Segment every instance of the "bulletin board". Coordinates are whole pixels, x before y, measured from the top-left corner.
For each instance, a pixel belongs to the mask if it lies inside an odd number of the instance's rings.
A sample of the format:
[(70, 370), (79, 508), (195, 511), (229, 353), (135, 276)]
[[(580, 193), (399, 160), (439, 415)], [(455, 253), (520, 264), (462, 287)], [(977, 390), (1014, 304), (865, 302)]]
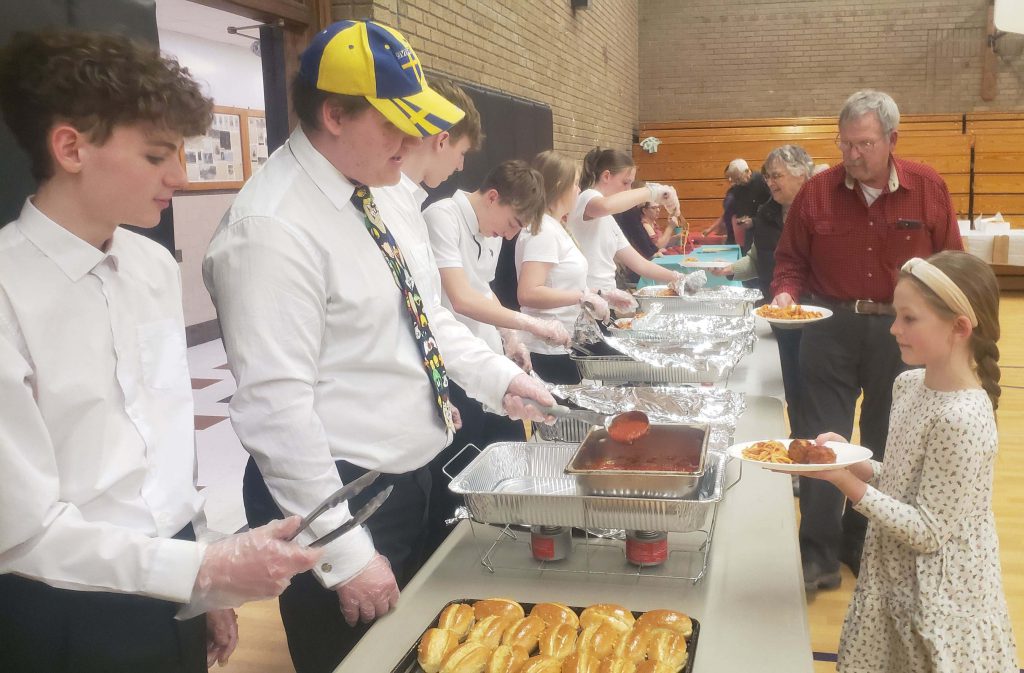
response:
[(181, 154), (188, 181), (186, 191), (202, 191), (240, 189), (253, 172), (263, 165), (268, 157), (265, 113), (263, 111), (215, 105), (213, 109), (213, 120), (206, 134), (185, 139)]

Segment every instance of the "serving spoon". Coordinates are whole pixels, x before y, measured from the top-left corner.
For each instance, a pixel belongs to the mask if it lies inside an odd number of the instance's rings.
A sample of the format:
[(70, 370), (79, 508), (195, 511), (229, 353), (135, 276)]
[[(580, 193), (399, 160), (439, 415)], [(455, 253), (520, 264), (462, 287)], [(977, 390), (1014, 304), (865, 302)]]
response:
[(648, 433), (650, 425), (649, 417), (643, 411), (635, 410), (628, 411), (617, 414), (603, 414), (589, 410), (576, 410), (562, 405), (544, 406), (532, 400), (524, 400), (547, 415), (578, 420), (593, 425), (604, 427), (607, 431), (610, 438), (620, 443), (631, 444), (643, 437)]

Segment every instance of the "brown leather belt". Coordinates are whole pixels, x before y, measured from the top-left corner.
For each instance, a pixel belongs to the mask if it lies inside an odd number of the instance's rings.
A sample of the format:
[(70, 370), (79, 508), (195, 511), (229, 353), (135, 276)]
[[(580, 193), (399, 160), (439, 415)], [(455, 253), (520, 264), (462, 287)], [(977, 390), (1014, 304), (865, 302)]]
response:
[(811, 301), (830, 308), (839, 308), (849, 310), (856, 314), (865, 315), (878, 315), (895, 316), (896, 314), (894, 307), (891, 303), (883, 303), (872, 300), (857, 300), (841, 301), (815, 295), (811, 295)]

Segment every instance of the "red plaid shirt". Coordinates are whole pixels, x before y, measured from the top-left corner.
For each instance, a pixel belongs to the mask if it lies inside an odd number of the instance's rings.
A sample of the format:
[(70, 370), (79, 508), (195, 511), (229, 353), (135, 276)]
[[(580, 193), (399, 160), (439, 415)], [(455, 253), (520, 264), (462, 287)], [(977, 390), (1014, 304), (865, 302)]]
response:
[(772, 285), (773, 294), (787, 292), (798, 301), (802, 295), (813, 294), (841, 301), (865, 299), (891, 303), (899, 269), (911, 257), (926, 258), (936, 252), (947, 249), (963, 250), (952, 201), (944, 181), (932, 168), (892, 156), (890, 182), (869, 208), (858, 184), (848, 179), (841, 163), (805, 183), (791, 205), (776, 252), (776, 265)]

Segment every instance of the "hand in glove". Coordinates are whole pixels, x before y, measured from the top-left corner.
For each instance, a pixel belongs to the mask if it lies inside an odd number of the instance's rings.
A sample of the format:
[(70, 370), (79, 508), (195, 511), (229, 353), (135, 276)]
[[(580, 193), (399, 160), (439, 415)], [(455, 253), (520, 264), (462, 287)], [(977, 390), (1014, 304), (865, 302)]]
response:
[(321, 550), (304, 547), (297, 543), (287, 541), (300, 526), (301, 518), (293, 516), (244, 533), (230, 536), (210, 544), (206, 549), (195, 581), (191, 602), (177, 615), (182, 619), (213, 610), (239, 606), (246, 602), (276, 597), (286, 588), (295, 574), (311, 569), (321, 555)]
[(589, 290), (584, 290), (580, 302), (580, 306), (589, 305), (590, 312), (594, 319), (602, 322), (607, 320), (610, 316), (608, 303), (600, 296), (596, 293)]
[(501, 336), (505, 355), (518, 365), (523, 371), (528, 372), (532, 370), (532, 364), (529, 351), (521, 339), (518, 331), (513, 329), (499, 329)]
[(519, 313), (517, 315), (517, 329), (527, 331), (553, 345), (567, 346), (571, 343), (571, 338), (567, 330), (561, 323), (556, 320), (545, 320)]
[(695, 294), (708, 283), (706, 274), (702, 269), (685, 275), (679, 273), (677, 278), (671, 282), (669, 286), (680, 296)]
[(388, 559), (377, 553), (366, 566), (356, 575), (335, 588), (343, 617), (349, 626), (355, 626), (357, 622), (368, 623), (386, 614), (397, 605), (399, 590)]
[(225, 667), (238, 642), (238, 636), (237, 617), (235, 611), (231, 609), (209, 611), (207, 615), (206, 625), (207, 635), (207, 667), (211, 669), (216, 662)]
[(638, 303), (631, 294), (618, 288), (602, 291), (601, 295), (614, 310), (626, 313), (632, 312), (638, 307)]
[(534, 406), (525, 403), (523, 399), (531, 399), (546, 407), (554, 406), (556, 402), (541, 381), (526, 374), (520, 374), (512, 379), (503, 399), (503, 407), (509, 418), (515, 420), (522, 419), (551, 424), (554, 423), (554, 417), (547, 417)]
[(665, 208), (670, 216), (679, 216), (681, 212), (678, 197), (676, 191), (673, 187), (652, 182), (648, 182), (647, 187), (650, 192), (650, 202), (654, 203)]

